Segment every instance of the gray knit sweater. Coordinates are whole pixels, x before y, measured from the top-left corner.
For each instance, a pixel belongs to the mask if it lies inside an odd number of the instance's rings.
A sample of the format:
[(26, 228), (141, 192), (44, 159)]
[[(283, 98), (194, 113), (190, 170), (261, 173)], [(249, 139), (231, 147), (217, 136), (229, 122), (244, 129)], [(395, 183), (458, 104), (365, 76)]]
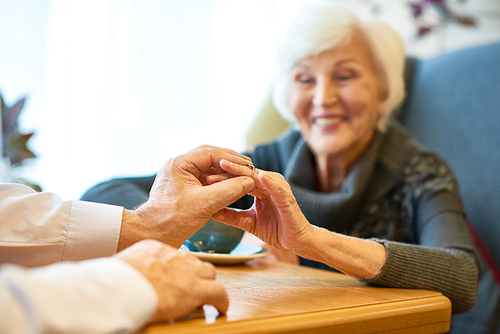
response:
[[(310, 223), (337, 232), (363, 238), (372, 238), (385, 246), (387, 251), (387, 261), (381, 273), (368, 283), (381, 286), (428, 289), (441, 292), (451, 300), (453, 313), (467, 312), (476, 303), (479, 266), (466, 229), (466, 217), (456, 180), (447, 164), (435, 154), (424, 149), (397, 123), (390, 123), (386, 133), (378, 133), (366, 154), (352, 169), (341, 190), (334, 193), (321, 193), (317, 191), (318, 183), (314, 157), (300, 133), (293, 131), (280, 140), (264, 146), (259, 146), (250, 155), (256, 167), (281, 173), (289, 183), (301, 209)], [(318, 267), (326, 266), (301, 258), (303, 264)]]

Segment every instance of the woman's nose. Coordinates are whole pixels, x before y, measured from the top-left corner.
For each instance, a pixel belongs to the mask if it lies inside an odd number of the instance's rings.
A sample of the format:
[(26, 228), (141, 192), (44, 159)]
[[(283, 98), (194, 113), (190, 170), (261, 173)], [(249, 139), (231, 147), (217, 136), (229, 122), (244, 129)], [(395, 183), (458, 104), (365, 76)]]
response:
[(331, 105), (337, 101), (337, 90), (334, 84), (329, 80), (318, 80), (317, 84), (314, 91), (313, 103), (318, 106)]

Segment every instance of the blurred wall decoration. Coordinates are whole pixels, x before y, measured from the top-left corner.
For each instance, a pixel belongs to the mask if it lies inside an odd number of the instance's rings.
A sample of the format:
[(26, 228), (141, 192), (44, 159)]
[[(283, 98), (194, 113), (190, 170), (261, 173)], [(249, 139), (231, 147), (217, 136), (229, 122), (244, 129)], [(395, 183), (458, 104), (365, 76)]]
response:
[(12, 107), (7, 106), (4, 102), (2, 95), (0, 94), (0, 172), (0, 182), (15, 182), (27, 185), (38, 191), (41, 191), (40, 186), (25, 179), (21, 174), (17, 173), (18, 169), (25, 163), (26, 159), (32, 159), (37, 157), (28, 147), (28, 142), (34, 133), (22, 133), (19, 129), (19, 117), (23, 109), (26, 98), (22, 98), (15, 103)]

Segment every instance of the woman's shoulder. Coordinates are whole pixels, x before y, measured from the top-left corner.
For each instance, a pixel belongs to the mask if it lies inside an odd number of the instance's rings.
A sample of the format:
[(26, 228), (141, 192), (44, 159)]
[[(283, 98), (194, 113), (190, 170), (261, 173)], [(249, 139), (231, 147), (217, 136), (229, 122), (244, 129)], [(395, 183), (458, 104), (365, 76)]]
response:
[(406, 130), (402, 124), (394, 120), (392, 120), (387, 123), (387, 128), (384, 134), (384, 146), (387, 146), (391, 149), (395, 149), (407, 151), (411, 152), (422, 151), (426, 149)]
[(397, 152), (405, 156), (405, 161), (399, 166), (399, 170), (406, 183), (420, 184), (427, 188), (443, 187), (452, 189), (456, 187), (456, 180), (453, 171), (446, 161), (437, 153), (425, 147), (419, 143), (398, 123), (392, 122), (388, 128), (386, 141), (390, 143), (388, 146), (392, 152)]
[(446, 189), (450, 191), (458, 191), (458, 182), (452, 170), (445, 160), (435, 153), (428, 151), (420, 151), (412, 157), (404, 170), (404, 178), (407, 184), (420, 185), (421, 189), (428, 189), (441, 190)]
[(446, 162), (438, 153), (427, 148), (420, 143), (399, 123), (395, 121), (392, 121), (388, 124), (386, 133), (384, 135), (384, 141), (381, 148), (380, 158), (388, 164), (395, 162), (399, 164), (399, 168), (402, 172), (417, 169), (423, 169), (423, 166), (433, 166), (443, 168), (449, 168)]

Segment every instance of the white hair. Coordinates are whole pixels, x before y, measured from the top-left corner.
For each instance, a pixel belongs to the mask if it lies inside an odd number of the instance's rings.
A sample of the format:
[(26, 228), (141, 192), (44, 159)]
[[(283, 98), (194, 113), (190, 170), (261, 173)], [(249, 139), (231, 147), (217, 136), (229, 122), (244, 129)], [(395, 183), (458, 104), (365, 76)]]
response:
[(367, 42), (367, 46), (373, 56), (376, 74), (381, 88), (386, 94), (386, 98), (379, 105), (381, 116), (377, 126), (380, 130), (384, 131), (390, 114), (402, 101), (404, 97), (404, 70), (405, 58), (404, 45), (398, 34), (390, 27), (380, 22), (363, 22), (352, 12), (345, 8), (326, 3), (320, 3), (306, 8), (297, 16), (288, 30), (278, 52), (278, 67), (273, 90), (273, 103), (282, 116), (288, 120), (294, 122), (295, 118), (289, 106), (290, 97), (291, 73), (294, 66), (301, 60), (329, 49), (341, 47), (349, 42), (355, 33), (359, 32)]

